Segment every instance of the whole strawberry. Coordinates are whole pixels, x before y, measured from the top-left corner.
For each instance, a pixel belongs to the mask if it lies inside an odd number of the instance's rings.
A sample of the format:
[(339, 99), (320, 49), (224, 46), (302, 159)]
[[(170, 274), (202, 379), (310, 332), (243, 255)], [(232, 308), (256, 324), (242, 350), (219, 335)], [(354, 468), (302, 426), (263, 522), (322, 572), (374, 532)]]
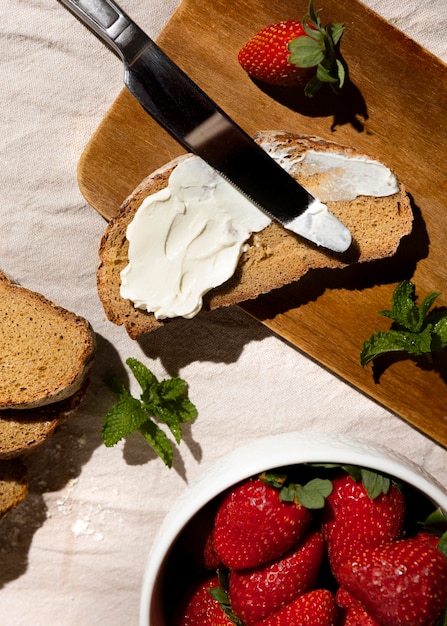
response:
[(344, 67), (338, 56), (337, 47), (344, 29), (343, 24), (329, 24), (326, 28), (322, 26), (318, 14), (313, 7), (313, 0), (309, 1), (308, 12), (301, 21), (289, 20), (270, 25), (262, 29), (242, 47), (238, 55), (239, 64), (252, 78), (270, 84), (280, 86), (296, 86), (305, 87), (305, 94), (310, 97), (325, 83), (329, 83), (337, 91), (343, 86), (345, 75)]
[(366, 610), (361, 603), (352, 596), (347, 590), (342, 587), (339, 587), (336, 592), (335, 597), (338, 608), (339, 606), (339, 619), (338, 626), (381, 626)]
[(217, 511), (213, 533), (214, 548), (225, 567), (237, 569), (252, 568), (282, 556), (303, 536), (309, 525), (311, 518), (310, 511), (298, 503), (281, 501), (278, 490), (266, 484), (259, 478), (245, 482), (231, 490), (224, 499)]
[(351, 475), (342, 475), (332, 480), (333, 488), (332, 492), (326, 499), (322, 525), (322, 531), (326, 541), (328, 555), (332, 571), (337, 579), (340, 566), (365, 547), (374, 547), (398, 538), (402, 533), (405, 515), (405, 507), (404, 496), (398, 487), (391, 483), (386, 493), (382, 492), (372, 498), (361, 480), (355, 480)]
[(325, 589), (318, 589), (299, 596), (293, 601), (273, 615), (258, 623), (256, 626), (335, 626), (337, 618), (337, 609), (334, 596), (331, 592)]
[(184, 609), (182, 610), (180, 619), (178, 621), (178, 626), (234, 626), (234, 622), (228, 617), (217, 600), (212, 597), (209, 591), (220, 586), (217, 576), (201, 582), (197, 586), (193, 591)]
[(324, 551), (324, 541), (320, 531), (311, 531), (289, 552), (284, 556), (274, 561), (250, 570), (232, 570), (229, 577), (229, 597), (232, 609), (242, 620), (246, 626), (252, 626), (279, 610), (295, 598), (313, 589), (317, 580)]
[(447, 605), (447, 558), (438, 550), (427, 543), (413, 538), (399, 540), (374, 548), (366, 549), (352, 560), (341, 565), (338, 574), (341, 585), (364, 606), (368, 613), (383, 626), (434, 626), (443, 615)]
[(220, 560), (215, 552), (213, 538), (213, 531), (216, 508), (213, 503), (204, 507), (196, 514), (191, 522), (187, 525), (182, 534), (180, 540), (180, 545), (186, 556), (200, 570), (207, 570), (215, 573), (220, 564)]

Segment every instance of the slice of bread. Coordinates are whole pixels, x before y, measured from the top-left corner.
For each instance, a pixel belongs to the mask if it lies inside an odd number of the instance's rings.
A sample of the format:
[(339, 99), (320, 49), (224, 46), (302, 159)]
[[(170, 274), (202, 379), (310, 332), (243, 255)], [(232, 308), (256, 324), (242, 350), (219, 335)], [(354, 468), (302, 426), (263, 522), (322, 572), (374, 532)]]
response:
[(24, 457), (46, 441), (55, 430), (59, 426), (75, 413), (79, 407), (88, 387), (89, 380), (87, 377), (79, 390), (68, 398), (61, 401), (30, 409), (5, 409), (0, 412), (0, 461), (17, 457)]
[[(261, 232), (252, 235), (245, 247), (234, 276), (222, 285), (213, 289), (204, 296), (203, 311), (240, 303), (298, 280), (312, 268), (341, 268), (353, 262), (366, 262), (392, 256), (396, 251), (403, 236), (411, 233), (413, 217), (409, 199), (401, 182), (398, 189), (393, 195), (381, 197), (359, 196), (353, 200), (327, 201), (328, 208), (351, 230), (353, 243), (349, 251), (343, 254), (335, 254), (325, 249), (316, 247), (295, 235), (274, 221)], [(118, 325), (124, 325), (130, 337), (135, 339), (166, 324), (171, 320), (158, 320), (150, 313), (134, 307), (132, 303), (120, 296), (120, 273), (128, 263), (126, 229), (144, 198), (165, 187), (170, 174), (180, 161), (188, 156), (184, 155), (172, 161), (146, 178), (123, 203), (117, 215), (109, 224), (102, 238), (99, 250), (100, 263), (97, 272), (98, 292), (108, 319)], [(312, 181), (303, 177), (299, 171), (298, 164), (301, 155), (308, 150), (341, 152), (347, 156), (363, 156), (354, 150), (316, 137), (302, 136), (280, 131), (263, 131), (256, 134), (255, 140), (274, 157), (286, 164), (289, 173), (312, 191), (309, 185)], [(148, 233), (148, 246), (151, 241)]]
[(18, 459), (6, 461), (0, 461), (0, 519), (9, 511), (16, 506), (26, 497), (28, 490), (27, 470), (23, 463)]
[(0, 410), (11, 409), (30, 409), (61, 401), (71, 397), (81, 389), (93, 362), (95, 346), (94, 332), (87, 320), (53, 303), (37, 293), (13, 283), (0, 271)]

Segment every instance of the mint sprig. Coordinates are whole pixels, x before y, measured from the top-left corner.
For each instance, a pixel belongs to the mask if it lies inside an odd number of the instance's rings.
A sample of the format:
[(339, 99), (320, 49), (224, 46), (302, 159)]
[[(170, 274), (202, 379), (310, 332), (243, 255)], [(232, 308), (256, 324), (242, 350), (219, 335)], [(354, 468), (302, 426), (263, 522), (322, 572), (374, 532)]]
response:
[(432, 353), (442, 351), (447, 345), (447, 311), (443, 309), (429, 311), (441, 293), (433, 292), (425, 297), (419, 306), (416, 304), (415, 287), (409, 280), (405, 280), (396, 287), (392, 297), (392, 309), (379, 311), (380, 314), (393, 320), (392, 328), (388, 331), (380, 331), (372, 335), (369, 340), (365, 341), (360, 356), (360, 361), (362, 368), (382, 354), (393, 352), (405, 352), (411, 355), (426, 355), (431, 358)]
[(136, 431), (140, 432), (147, 442), (168, 467), (172, 467), (173, 459), (173, 445), (169, 437), (157, 422), (166, 425), (178, 445), (181, 441), (182, 435), (181, 425), (192, 420), (197, 417), (197, 409), (187, 397), (187, 384), (183, 379), (176, 377), (170, 378), (159, 382), (152, 372), (143, 364), (135, 358), (128, 358), (126, 363), (142, 389), (142, 393), (139, 398), (134, 398), (124, 385), (120, 385), (116, 391), (118, 399), (115, 405), (109, 410), (104, 419), (101, 435), (104, 443), (107, 447), (111, 447), (127, 436)]
[(289, 43), (288, 48), (291, 53), (288, 60), (299, 68), (309, 68), (316, 67), (316, 73), (305, 87), (305, 95), (310, 98), (321, 88), (324, 83), (328, 83), (334, 92), (338, 93), (344, 85), (346, 75), (345, 68), (339, 57), (338, 48), (344, 29), (344, 25), (340, 23), (332, 23), (324, 27), (321, 23), (319, 12), (314, 10), (313, 0), (309, 0), (308, 13), (303, 17), (302, 25), (308, 37), (297, 37)]

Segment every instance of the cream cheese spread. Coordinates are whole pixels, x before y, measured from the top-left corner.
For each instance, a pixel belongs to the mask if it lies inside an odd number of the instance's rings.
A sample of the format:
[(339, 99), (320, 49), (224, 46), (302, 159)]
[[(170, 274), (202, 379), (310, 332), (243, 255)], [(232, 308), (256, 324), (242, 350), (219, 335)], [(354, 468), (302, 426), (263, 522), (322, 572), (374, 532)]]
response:
[[(133, 302), (134, 306), (152, 312), (157, 319), (177, 317), (193, 318), (201, 309), (203, 297), (208, 291), (222, 284), (233, 275), (246, 242), (252, 233), (262, 231), (272, 220), (197, 156), (191, 156), (180, 163), (171, 174), (167, 187), (145, 199), (137, 211), (127, 230), (129, 263), (121, 273), (121, 296)], [(299, 176), (303, 184), (316, 198), (304, 213), (286, 226), (319, 244), (328, 239), (328, 233), (339, 238), (339, 251), (347, 250), (351, 234), (346, 230), (347, 235), (340, 231), (340, 223), (323, 203), (329, 201), (352, 200), (358, 196), (386, 196), (398, 192), (398, 183), (391, 171), (379, 162), (363, 157), (350, 157), (338, 152), (307, 150), (298, 161), (291, 159), (288, 151), (264, 145), (264, 149), (290, 173)]]
[(323, 151), (309, 150), (304, 153), (297, 163), (295, 171), (300, 176), (306, 177), (305, 187), (322, 202), (348, 200), (352, 200), (359, 196), (366, 196), (385, 197), (398, 192), (398, 184), (396, 178), (389, 168), (377, 161), (360, 156), (349, 156), (333, 151)]
[(132, 301), (135, 307), (147, 310), (160, 319), (182, 316), (190, 319), (201, 310), (203, 294), (223, 283), (233, 275), (245, 243), (252, 233), (264, 229), (271, 220), (203, 161), (197, 157), (190, 157), (179, 164), (172, 172), (167, 187), (145, 199), (137, 211), (127, 230), (127, 238), (129, 242), (128, 264), (121, 273), (121, 296)]

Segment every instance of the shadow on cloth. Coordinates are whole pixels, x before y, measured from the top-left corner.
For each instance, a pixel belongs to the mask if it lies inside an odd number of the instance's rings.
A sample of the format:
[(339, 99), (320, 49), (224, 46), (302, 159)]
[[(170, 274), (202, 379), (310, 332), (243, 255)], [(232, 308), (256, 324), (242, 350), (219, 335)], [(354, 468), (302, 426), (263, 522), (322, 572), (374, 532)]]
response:
[(58, 491), (66, 487), (80, 475), (83, 467), (90, 459), (94, 451), (101, 445), (101, 426), (103, 417), (113, 402), (113, 395), (105, 388), (103, 364), (119, 373), (120, 378), (126, 377), (126, 373), (118, 353), (109, 342), (97, 335), (97, 356), (90, 377), (90, 385), (78, 411), (56, 430), (41, 446), (37, 448), (24, 459), (28, 470), (29, 490), (26, 499), (7, 514), (0, 522), (0, 589), (26, 572), (28, 565), (28, 554), (34, 535), (45, 522), (48, 512), (43, 494)]

